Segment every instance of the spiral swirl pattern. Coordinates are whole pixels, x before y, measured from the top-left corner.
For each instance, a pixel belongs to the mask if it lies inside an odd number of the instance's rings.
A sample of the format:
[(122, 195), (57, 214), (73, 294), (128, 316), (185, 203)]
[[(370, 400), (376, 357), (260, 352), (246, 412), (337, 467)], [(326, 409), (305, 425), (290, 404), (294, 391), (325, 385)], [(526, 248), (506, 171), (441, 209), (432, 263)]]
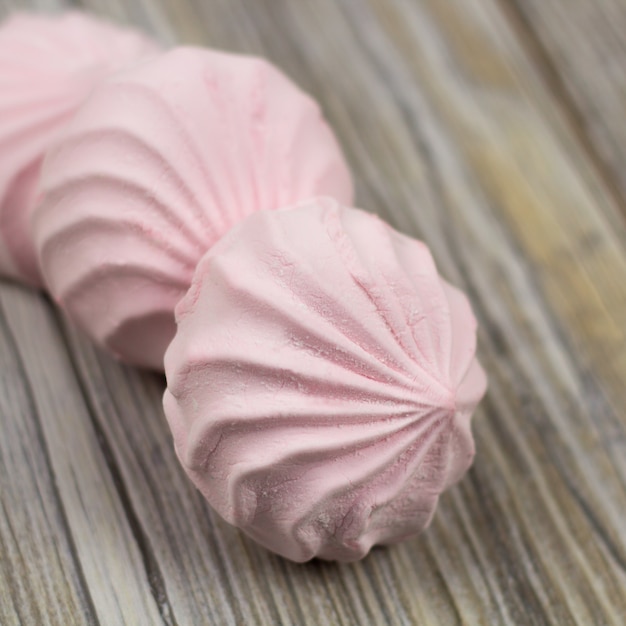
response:
[(440, 278), (426, 245), (396, 232), (373, 215), (343, 206), (331, 199), (318, 199), (287, 210), (257, 213), (244, 221), (205, 255), (195, 274), (192, 287), (177, 308), (178, 331), (164, 359), (168, 383), (164, 404), (181, 463), (212, 506), (225, 518), (265, 546), (295, 561), (305, 561), (315, 556), (349, 561), (363, 557), (374, 544), (394, 542), (421, 531), (429, 524), (441, 492), (459, 479), (471, 464), (474, 452), (469, 418), (486, 389), (486, 377), (475, 356), (476, 322), (465, 295)]
[(198, 261), (232, 226), (256, 211), (283, 207), (315, 195), (328, 194), (348, 203), (352, 198), (352, 181), (339, 147), (314, 101), (265, 60), (193, 48), (178, 48), (154, 58), (105, 82), (75, 117), (47, 159), (42, 184), (45, 199), (35, 213), (34, 227), (36, 243), (47, 285), (61, 306), (99, 343), (129, 362), (162, 370), (164, 351), (175, 332), (174, 309), (189, 287)]
[(41, 277), (31, 238), (29, 220), (37, 198), (37, 188), (41, 166), (46, 151), (97, 83), (110, 73), (158, 50), (157, 45), (144, 36), (79, 13), (75, 12), (54, 17), (16, 13), (0, 27), (0, 275), (8, 276), (36, 286), (41, 286)]

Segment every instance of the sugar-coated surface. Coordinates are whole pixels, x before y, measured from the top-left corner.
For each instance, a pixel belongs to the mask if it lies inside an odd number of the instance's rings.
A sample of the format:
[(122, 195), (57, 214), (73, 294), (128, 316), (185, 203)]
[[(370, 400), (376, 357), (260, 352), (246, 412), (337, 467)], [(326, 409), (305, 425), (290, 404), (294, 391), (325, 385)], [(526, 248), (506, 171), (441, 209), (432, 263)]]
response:
[(34, 229), (46, 282), (58, 302), (96, 341), (129, 362), (162, 370), (164, 351), (175, 332), (174, 309), (189, 287), (198, 261), (234, 224), (260, 209), (277, 209), (323, 193), (350, 204), (352, 197), (352, 181), (339, 147), (316, 103), (269, 63), (260, 59), (194, 48), (180, 48), (161, 55), (103, 84), (71, 123), (62, 140), (49, 156), (43, 175), (44, 201), (35, 214)]
[(41, 286), (41, 277), (31, 238), (29, 220), (36, 200), (40, 169), (45, 152), (98, 82), (111, 72), (157, 51), (157, 45), (143, 35), (77, 12), (55, 16), (18, 13), (0, 25), (0, 275), (8, 276), (36, 286)]
[(325, 198), (280, 211), (256, 213), (234, 229), (202, 259), (190, 290), (177, 309), (178, 331), (164, 359), (168, 384), (164, 404), (181, 463), (208, 501), (225, 518), (265, 546), (295, 561), (317, 557), (350, 561), (364, 556), (374, 544), (396, 542), (421, 531), (429, 524), (441, 492), (465, 474), (475, 454), (469, 418), (486, 389), (486, 376), (475, 357), (476, 323), (466, 297), (439, 277), (426, 245), (396, 232), (376, 217)]

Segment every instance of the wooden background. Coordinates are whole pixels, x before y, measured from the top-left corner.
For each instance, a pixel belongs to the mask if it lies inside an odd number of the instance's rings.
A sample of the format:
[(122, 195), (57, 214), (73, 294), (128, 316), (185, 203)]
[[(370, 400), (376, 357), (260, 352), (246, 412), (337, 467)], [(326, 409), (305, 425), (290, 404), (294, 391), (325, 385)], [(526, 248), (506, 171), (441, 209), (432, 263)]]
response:
[[(161, 407), (163, 378), (125, 368), (96, 351), (63, 320), (43, 296), (5, 282), (0, 286), (0, 624), (188, 625), (193, 624), (626, 624), (626, 2), (619, 0), (91, 0), (70, 3), (149, 30), (166, 43), (186, 42), (266, 55), (320, 100), (340, 138), (357, 177), (358, 205), (382, 215), (400, 230), (427, 240), (444, 275), (468, 291), (481, 325), (480, 356), (490, 376), (490, 390), (473, 422), (478, 452), (473, 470), (443, 498), (431, 528), (423, 536), (391, 549), (378, 549), (358, 565), (292, 564), (266, 552), (217, 519), (188, 482), (176, 461)], [(59, 1), (0, 0), (1, 15), (16, 7), (58, 8)]]

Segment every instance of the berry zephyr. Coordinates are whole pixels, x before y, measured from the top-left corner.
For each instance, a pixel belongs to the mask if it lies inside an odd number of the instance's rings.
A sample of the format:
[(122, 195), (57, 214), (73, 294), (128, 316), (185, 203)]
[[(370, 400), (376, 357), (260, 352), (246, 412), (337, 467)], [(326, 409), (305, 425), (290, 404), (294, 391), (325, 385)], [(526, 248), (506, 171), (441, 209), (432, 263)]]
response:
[(476, 323), (465, 295), (440, 278), (426, 245), (398, 233), (371, 214), (352, 208), (352, 180), (342, 155), (316, 104), (272, 66), (261, 60), (198, 49), (179, 49), (155, 56), (103, 82), (68, 125), (46, 159), (41, 184), (43, 199), (34, 214), (33, 233), (45, 282), (58, 302), (97, 342), (132, 363), (161, 369), (165, 350), (165, 411), (182, 466), (218, 513), (266, 547), (297, 562), (316, 557), (349, 561), (363, 557), (373, 545), (394, 543), (421, 531), (429, 524), (442, 491), (461, 478), (473, 460), (470, 416), (486, 389), (486, 376), (475, 357)]
[(34, 234), (46, 284), (59, 303), (94, 340), (128, 362), (158, 369), (163, 368), (163, 355), (175, 332), (174, 309), (189, 287), (196, 266), (203, 254), (237, 222), (258, 210), (281, 208), (315, 195), (330, 195), (350, 204), (353, 186), (343, 156), (316, 103), (269, 63), (260, 59), (200, 49), (178, 48), (147, 61), (104, 82), (68, 126), (61, 141), (49, 153), (42, 177), (44, 199), (34, 215)]
[(43, 285), (31, 239), (29, 221), (37, 199), (37, 188), (42, 161), (49, 147), (98, 83), (110, 73), (158, 51), (158, 46), (146, 37), (129, 29), (121, 28), (77, 12), (73, 12), (54, 17), (38, 16), (34, 14), (15, 14), (0, 27), (0, 275), (8, 276), (37, 287)]

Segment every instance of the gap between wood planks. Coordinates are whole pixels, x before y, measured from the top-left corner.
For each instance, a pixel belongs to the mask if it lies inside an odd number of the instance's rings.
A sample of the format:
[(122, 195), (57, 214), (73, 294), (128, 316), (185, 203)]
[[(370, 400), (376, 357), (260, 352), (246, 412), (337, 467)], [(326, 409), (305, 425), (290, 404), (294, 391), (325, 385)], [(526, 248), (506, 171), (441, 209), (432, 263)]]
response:
[[(74, 350), (68, 349), (67, 353), (73, 372), (89, 413), (91, 423), (95, 431), (97, 440), (127, 519), (129, 526), (138, 548), (145, 570), (150, 590), (157, 606), (163, 622), (166, 626), (173, 626), (177, 625), (167, 594), (164, 578), (150, 542), (135, 511), (120, 469), (113, 453), (111, 445), (100, 423), (90, 395), (85, 386)], [(67, 345), (71, 345), (66, 326), (62, 319), (60, 312), (54, 307), (54, 316), (63, 337)]]

